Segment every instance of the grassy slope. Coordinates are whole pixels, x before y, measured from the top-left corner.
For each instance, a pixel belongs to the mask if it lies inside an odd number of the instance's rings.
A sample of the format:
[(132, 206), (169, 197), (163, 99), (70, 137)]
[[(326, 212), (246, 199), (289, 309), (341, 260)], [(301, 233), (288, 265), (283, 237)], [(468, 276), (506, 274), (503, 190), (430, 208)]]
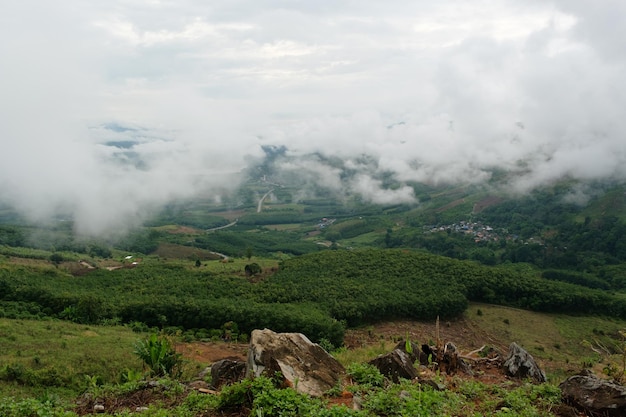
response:
[[(98, 376), (103, 382), (118, 382), (121, 374), (127, 369), (141, 371), (141, 363), (133, 354), (133, 345), (142, 335), (132, 332), (129, 328), (118, 326), (89, 326), (54, 320), (42, 321), (0, 319), (0, 367), (4, 369), (7, 365), (14, 367), (19, 364), (32, 371), (53, 370), (62, 378), (71, 379), (72, 389), (68, 392), (72, 394), (86, 383), (85, 375)], [(47, 387), (29, 387), (14, 383), (1, 382), (0, 387), (0, 396), (28, 396), (37, 395), (44, 391), (56, 391), (61, 395), (67, 394), (65, 390)]]
[[(581, 317), (551, 314), (544, 314), (506, 307), (492, 305), (473, 303), (467, 311), (466, 316), (479, 327), (485, 330), (502, 343), (516, 342), (525, 348), (534, 356), (541, 361), (547, 373), (557, 379), (581, 369), (591, 361), (594, 369), (599, 375), (608, 362), (618, 363), (622, 359), (617, 355), (599, 355), (593, 351), (589, 344), (598, 350), (599, 344), (616, 352), (623, 343), (618, 331), (626, 329), (626, 321), (605, 317)], [(477, 314), (480, 309), (481, 315)]]
[[(66, 389), (24, 386), (9, 382), (0, 382), (0, 396), (36, 397), (45, 392), (51, 391), (68, 398), (77, 394), (86, 383), (85, 375), (98, 376), (105, 382), (118, 382), (121, 374), (127, 369), (141, 371), (141, 363), (132, 353), (134, 343), (146, 335), (134, 333), (128, 328), (120, 326), (88, 326), (58, 321), (36, 321), (0, 319), (0, 368), (4, 369), (8, 365), (22, 364), (29, 369), (37, 370), (54, 368), (63, 376), (73, 376), (74, 389)], [(610, 359), (617, 364), (620, 358), (616, 356), (602, 358), (596, 354), (582, 341), (599, 342), (606, 346), (615, 346), (620, 341), (610, 337), (626, 327), (626, 321), (595, 317), (577, 317), (543, 314), (492, 305), (473, 303), (465, 314), (465, 320), (490, 336), (483, 343), (505, 349), (513, 341), (519, 343), (538, 359), (552, 381), (557, 383), (566, 375), (581, 369), (583, 362), (592, 359), (597, 372), (601, 373)], [(337, 353), (338, 359), (346, 365), (353, 362), (364, 362), (391, 349), (395, 343), (386, 339), (362, 348)], [(188, 376), (206, 364), (190, 363), (187, 368)], [(464, 333), (450, 336), (452, 342), (462, 345)], [(397, 337), (402, 338), (406, 334), (402, 332)]]

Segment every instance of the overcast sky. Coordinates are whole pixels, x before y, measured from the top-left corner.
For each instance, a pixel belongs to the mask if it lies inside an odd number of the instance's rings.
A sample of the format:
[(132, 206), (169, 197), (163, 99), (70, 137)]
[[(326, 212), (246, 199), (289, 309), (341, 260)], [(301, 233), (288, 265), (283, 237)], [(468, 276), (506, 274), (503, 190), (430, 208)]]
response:
[[(313, 152), (342, 157), (349, 162), (365, 153), (377, 158), (377, 169), (394, 172), (399, 181), (477, 182), (488, 178), (488, 169), (501, 168), (519, 171), (512, 187), (521, 191), (565, 176), (586, 179), (626, 178), (626, 3), (622, 0), (441, 0), (316, 0), (236, 0), (222, 1), (192, 0), (62, 0), (58, 2), (22, 0), (0, 3), (0, 199), (14, 203), (24, 214), (42, 219), (59, 210), (74, 212), (81, 233), (96, 233), (139, 222), (147, 211), (165, 202), (198, 194), (218, 197), (236, 185), (233, 175), (242, 170), (246, 161), (262, 155), (261, 145), (286, 145), (293, 157)], [(333, 187), (359, 192), (374, 202), (413, 201), (412, 189), (402, 187), (394, 192), (379, 190), (379, 184), (366, 171), (351, 184), (339, 184), (338, 174), (310, 160), (292, 161), (287, 168), (310, 172)], [(127, 140), (138, 142), (129, 151), (106, 145)]]

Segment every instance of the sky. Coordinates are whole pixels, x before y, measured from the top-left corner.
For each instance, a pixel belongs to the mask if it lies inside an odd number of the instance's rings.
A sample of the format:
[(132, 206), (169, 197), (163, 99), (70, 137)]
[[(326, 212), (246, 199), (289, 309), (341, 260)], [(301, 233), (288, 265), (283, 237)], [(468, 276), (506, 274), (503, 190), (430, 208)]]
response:
[[(9, 203), (30, 219), (42, 221), (60, 213), (72, 213), (79, 234), (98, 235), (136, 225), (165, 203), (196, 196), (219, 199), (234, 189), (246, 165), (263, 157), (262, 146), (287, 146), (289, 158), (281, 166), (342, 192), (357, 193), (374, 203), (417, 202), (410, 186), (384, 191), (377, 175), (386, 171), (402, 184), (413, 181), (432, 183), (478, 183), (488, 180), (493, 169), (512, 171), (510, 189), (521, 193), (564, 177), (586, 180), (626, 178), (626, 3), (622, 0), (440, 0), (332, 0), (174, 0), (65, 0), (54, 2), (23, 0), (0, 3), (0, 200)], [(310, 154), (341, 158), (359, 174), (344, 184), (338, 172)], [(365, 167), (359, 162), (365, 154), (376, 163)]]

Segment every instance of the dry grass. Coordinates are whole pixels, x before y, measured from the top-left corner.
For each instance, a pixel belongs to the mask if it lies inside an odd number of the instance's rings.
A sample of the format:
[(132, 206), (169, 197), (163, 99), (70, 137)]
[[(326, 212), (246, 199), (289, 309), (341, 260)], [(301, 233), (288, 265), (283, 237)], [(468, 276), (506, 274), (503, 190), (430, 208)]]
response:
[(590, 346), (590, 342), (596, 349), (599, 345), (615, 347), (620, 341), (619, 330), (626, 329), (626, 321), (603, 317), (581, 317), (552, 314), (544, 314), (506, 307), (473, 303), (466, 314), (470, 320), (493, 335), (496, 339), (520, 344), (539, 361), (548, 373), (553, 372), (559, 374), (575, 372), (592, 363), (595, 371), (599, 374), (609, 360), (616, 361), (616, 357), (610, 358), (606, 355), (598, 355)]
[[(590, 346), (597, 350), (601, 350), (600, 346), (616, 348), (622, 340), (618, 331), (626, 328), (626, 321), (597, 317), (577, 317), (561, 315), (545, 314), (512, 308), (486, 304), (472, 303), (462, 318), (451, 322), (442, 322), (440, 328), (441, 339), (445, 342), (449, 341), (453, 343), (464, 353), (485, 345), (494, 347), (505, 353), (512, 342), (516, 342), (532, 354), (549, 376), (556, 380), (592, 364), (595, 372), (601, 374), (609, 362), (619, 367), (621, 359), (618, 355), (598, 355)], [(404, 339), (408, 335), (411, 340), (418, 343), (430, 343), (435, 340), (435, 322), (430, 322), (406, 321), (384, 322), (357, 329), (347, 330), (346, 343), (351, 349), (336, 352), (337, 359), (345, 365), (354, 362), (366, 362), (379, 354), (389, 352), (398, 340)]]

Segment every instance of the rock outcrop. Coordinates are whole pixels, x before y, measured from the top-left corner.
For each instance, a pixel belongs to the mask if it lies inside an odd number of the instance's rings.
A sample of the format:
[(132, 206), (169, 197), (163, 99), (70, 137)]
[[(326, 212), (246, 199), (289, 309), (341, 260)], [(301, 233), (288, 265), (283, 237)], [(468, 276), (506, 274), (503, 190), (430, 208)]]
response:
[(214, 363), (211, 367), (210, 371), (211, 373), (211, 383), (213, 388), (217, 389), (226, 384), (230, 384), (242, 380), (246, 375), (246, 362), (229, 359), (224, 359)]
[(518, 378), (529, 378), (536, 383), (542, 383), (546, 382), (546, 375), (539, 367), (532, 356), (525, 350), (514, 342), (510, 345), (508, 354), (503, 364), (503, 367), (507, 375)]
[(583, 371), (583, 373), (569, 377), (559, 385), (562, 392), (562, 397), (565, 402), (585, 411), (588, 415), (609, 416), (626, 416), (626, 387), (597, 377), (588, 371)]
[(415, 379), (419, 375), (414, 365), (420, 356), (420, 351), (418, 346), (412, 343), (407, 351), (407, 343), (403, 341), (396, 345), (393, 351), (387, 354), (379, 355), (368, 363), (374, 366), (386, 377), (396, 383), (403, 379)]
[(250, 345), (248, 353), (247, 370), (248, 375), (259, 376), (263, 374), (274, 378), (276, 372), (281, 372), (286, 384), (300, 392), (315, 396), (322, 396), (325, 392), (334, 387), (345, 374), (343, 366), (318, 345), (313, 343), (305, 336), (299, 333), (277, 333), (267, 329), (262, 330), (254, 330), (251, 335)]

